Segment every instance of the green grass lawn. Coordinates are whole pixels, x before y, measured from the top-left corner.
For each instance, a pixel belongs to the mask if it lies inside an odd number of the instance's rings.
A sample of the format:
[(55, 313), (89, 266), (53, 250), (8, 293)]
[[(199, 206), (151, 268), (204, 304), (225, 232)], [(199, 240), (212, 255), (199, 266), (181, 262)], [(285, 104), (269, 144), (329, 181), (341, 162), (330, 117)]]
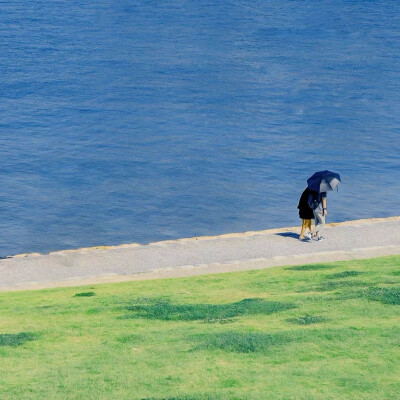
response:
[(87, 287), (0, 293), (0, 399), (133, 399), (174, 400), (229, 399), (325, 399), (400, 399), (400, 380), (398, 370), (400, 359), (400, 256), (367, 260), (287, 267), (185, 278), (130, 282)]

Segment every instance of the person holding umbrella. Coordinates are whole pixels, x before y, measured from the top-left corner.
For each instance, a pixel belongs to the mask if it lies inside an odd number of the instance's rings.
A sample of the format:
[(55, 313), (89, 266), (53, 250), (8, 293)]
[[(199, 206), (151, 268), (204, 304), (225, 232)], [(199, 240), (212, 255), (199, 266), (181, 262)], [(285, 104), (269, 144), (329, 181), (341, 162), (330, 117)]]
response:
[(319, 241), (324, 240), (324, 237), (320, 234), (325, 225), (325, 217), (327, 214), (327, 204), (326, 199), (327, 195), (327, 191), (334, 190), (342, 182), (339, 174), (326, 170), (317, 172), (307, 180), (308, 187), (311, 191), (308, 200), (308, 204), (313, 211), (315, 222), (314, 228), (312, 231), (312, 239)]

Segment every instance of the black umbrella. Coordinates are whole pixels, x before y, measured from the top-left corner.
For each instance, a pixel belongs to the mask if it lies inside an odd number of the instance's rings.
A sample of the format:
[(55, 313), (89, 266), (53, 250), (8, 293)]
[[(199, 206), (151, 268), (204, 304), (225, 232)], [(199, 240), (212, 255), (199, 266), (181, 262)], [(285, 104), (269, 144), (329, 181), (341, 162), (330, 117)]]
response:
[(308, 186), (310, 189), (319, 193), (328, 191), (333, 190), (341, 183), (341, 179), (339, 174), (326, 170), (324, 171), (319, 171), (314, 174), (307, 180)]

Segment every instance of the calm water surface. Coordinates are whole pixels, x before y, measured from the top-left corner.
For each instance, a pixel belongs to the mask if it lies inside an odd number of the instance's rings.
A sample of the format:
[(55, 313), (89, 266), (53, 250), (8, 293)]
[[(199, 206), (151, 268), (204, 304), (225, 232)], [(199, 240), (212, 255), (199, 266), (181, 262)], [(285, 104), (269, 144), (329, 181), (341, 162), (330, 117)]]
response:
[(0, 1), (0, 218), (0, 255), (129, 242), (148, 242), (173, 238), (261, 229), (298, 224), (297, 201), (308, 177), (316, 170), (329, 169), (340, 172), (344, 185), (328, 196), (329, 221), (400, 215), (400, 33), (400, 5), (399, 1), (280, 1), (185, 1), (59, 1)]

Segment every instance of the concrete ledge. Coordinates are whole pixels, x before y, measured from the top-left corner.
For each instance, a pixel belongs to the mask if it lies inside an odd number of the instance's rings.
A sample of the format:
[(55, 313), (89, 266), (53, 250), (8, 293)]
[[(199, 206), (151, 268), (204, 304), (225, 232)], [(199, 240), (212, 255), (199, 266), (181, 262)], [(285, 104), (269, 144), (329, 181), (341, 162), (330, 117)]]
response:
[[(249, 237), (270, 234), (274, 234), (284, 232), (299, 231), (299, 226), (290, 227), (276, 228), (266, 230), (256, 231), (251, 231), (225, 234), (213, 236), (203, 236), (162, 241), (147, 243), (146, 246), (155, 246), (166, 245), (172, 243), (182, 243), (196, 241), (212, 240), (230, 238), (236, 238)], [(96, 251), (101, 250), (124, 249), (128, 249), (143, 246), (145, 246), (137, 243), (128, 243), (120, 245), (110, 246), (104, 245), (84, 248), (63, 250), (47, 253), (22, 253), (7, 257), (7, 259), (13, 258), (32, 257), (55, 254), (65, 254)], [(326, 224), (326, 228), (345, 226), (357, 226), (361, 225), (394, 221), (400, 221), (400, 216), (391, 216), (393, 217), (381, 218), (375, 218), (363, 219), (340, 222)]]
[(245, 261), (238, 261), (226, 264), (214, 263), (207, 265), (185, 265), (173, 268), (156, 269), (147, 273), (127, 274), (113, 274), (83, 278), (78, 277), (61, 281), (45, 282), (27, 282), (10, 286), (6, 286), (0, 287), (0, 292), (31, 290), (35, 290), (62, 287), (73, 287), (100, 284), (147, 280), (174, 278), (241, 271), (270, 268), (280, 266), (290, 266), (314, 263), (355, 260), (394, 255), (400, 255), (400, 246), (383, 246), (377, 247), (354, 249), (347, 251), (337, 251), (313, 253), (289, 256), (277, 256), (271, 259), (265, 258), (250, 259)]
[(359, 220), (328, 224), (325, 233), (326, 240), (321, 242), (306, 242), (298, 240), (299, 227), (287, 227), (262, 231), (241, 233), (158, 242), (147, 245), (129, 244), (118, 246), (103, 246), (73, 250), (60, 251), (47, 254), (26, 254), (0, 260), (0, 291), (38, 289), (65, 286), (74, 286), (133, 280), (168, 278), (253, 269), (267, 268), (276, 266), (358, 259), (400, 254), (400, 217)]

